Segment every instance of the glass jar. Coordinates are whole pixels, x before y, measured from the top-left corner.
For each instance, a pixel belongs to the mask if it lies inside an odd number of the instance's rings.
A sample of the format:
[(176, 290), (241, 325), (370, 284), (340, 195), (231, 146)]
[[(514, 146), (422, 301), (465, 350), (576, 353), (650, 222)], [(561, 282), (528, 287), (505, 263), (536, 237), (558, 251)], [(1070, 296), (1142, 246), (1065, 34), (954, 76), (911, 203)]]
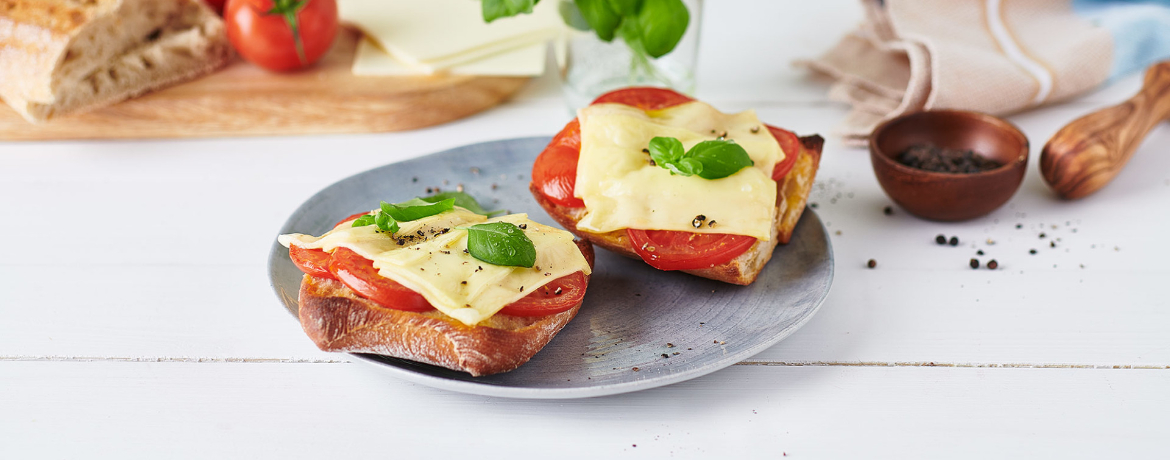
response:
[[(561, 72), (563, 90), (570, 110), (574, 112), (580, 108), (586, 106), (600, 95), (615, 89), (632, 86), (646, 86), (670, 88), (686, 94), (693, 94), (695, 87), (695, 73), (701, 14), (702, 0), (682, 0), (689, 13), (689, 22), (685, 33), (675, 48), (669, 53), (656, 59), (643, 53), (635, 52), (618, 36), (608, 43), (598, 38), (594, 32), (578, 30), (571, 28), (567, 40), (565, 62)], [(563, 13), (569, 8), (576, 9), (571, 0), (561, 0), (561, 9)]]

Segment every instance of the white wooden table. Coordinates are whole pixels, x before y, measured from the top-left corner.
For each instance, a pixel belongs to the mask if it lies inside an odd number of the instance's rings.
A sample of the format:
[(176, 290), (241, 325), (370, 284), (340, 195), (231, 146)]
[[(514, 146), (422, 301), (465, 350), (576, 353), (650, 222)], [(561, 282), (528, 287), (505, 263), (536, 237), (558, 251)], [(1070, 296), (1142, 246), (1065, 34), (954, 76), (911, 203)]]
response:
[[(833, 290), (818, 315), (796, 334), (754, 358), (709, 376), (655, 390), (585, 400), (524, 401), (455, 394), (401, 381), (343, 355), (320, 352), (309, 342), (269, 289), (264, 260), (281, 222), (308, 196), (338, 179), (380, 165), (479, 141), (555, 133), (568, 118), (554, 78), (541, 78), (499, 109), (440, 127), (397, 134), (168, 141), (0, 143), (0, 335), (0, 458), (524, 458), (542, 455), (563, 458), (1167, 458), (1170, 426), (1170, 196), (1170, 126), (1158, 126), (1114, 184), (1082, 202), (1058, 202), (1042, 182), (1034, 166), (1040, 147), (1061, 125), (1090, 110), (1121, 101), (1138, 88), (1134, 76), (1079, 100), (1011, 117), (1033, 141), (1032, 169), (1010, 204), (984, 219), (945, 225), (881, 211), (889, 202), (874, 180), (865, 151), (841, 147), (830, 137), (812, 201), (831, 232), (837, 267)], [(789, 67), (790, 59), (817, 55), (862, 17), (856, 1), (783, 2), (709, 1), (704, 16), (699, 97), (729, 111), (755, 107), (764, 120), (805, 133), (827, 133), (846, 111), (825, 98), (826, 84)], [(979, 248), (1000, 263), (999, 271), (972, 270), (966, 264)], [(742, 51), (765, 46), (775, 59), (747, 62)], [(939, 233), (963, 239), (959, 248), (937, 246), (932, 239)]]

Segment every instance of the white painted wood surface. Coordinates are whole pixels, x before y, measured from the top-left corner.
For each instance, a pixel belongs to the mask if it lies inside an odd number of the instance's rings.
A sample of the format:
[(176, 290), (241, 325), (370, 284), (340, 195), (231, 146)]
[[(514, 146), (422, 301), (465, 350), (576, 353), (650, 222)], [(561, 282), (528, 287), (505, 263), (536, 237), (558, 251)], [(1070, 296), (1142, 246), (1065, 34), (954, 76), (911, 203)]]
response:
[[(0, 143), (0, 233), (9, 243), (0, 256), (0, 458), (179, 458), (448, 457), (523, 458), (544, 455), (571, 458), (929, 458), (1165, 458), (1170, 422), (1170, 301), (1162, 292), (1170, 276), (1170, 155), (1170, 126), (1157, 127), (1116, 182), (1086, 201), (1060, 202), (1045, 187), (1034, 166), (1040, 147), (1061, 125), (1090, 110), (1119, 102), (1138, 88), (1133, 76), (1075, 101), (1010, 117), (1032, 139), (1032, 168), (1010, 205), (983, 219), (959, 224), (931, 223), (881, 209), (890, 203), (872, 177), (866, 151), (841, 147), (829, 138), (813, 201), (831, 231), (837, 265), (834, 288), (818, 316), (789, 339), (738, 366), (693, 381), (639, 393), (575, 401), (518, 401), (454, 394), (397, 380), (370, 366), (316, 350), (273, 297), (264, 263), (276, 230), (291, 211), (315, 191), (343, 177), (383, 164), (485, 140), (551, 134), (569, 120), (553, 78), (541, 78), (501, 108), (453, 124), (412, 132), (380, 135), (171, 141)], [(785, 2), (709, 1), (703, 19), (699, 96), (728, 111), (754, 107), (764, 120), (805, 133), (828, 133), (845, 111), (825, 98), (825, 84), (789, 67), (792, 58), (815, 56), (861, 19), (855, 1)], [(973, 271), (966, 265), (979, 249), (1002, 264), (999, 271)], [(961, 237), (958, 249), (932, 243), (938, 233)], [(749, 62), (745, 52), (759, 46), (775, 58)], [(879, 261), (877, 270), (863, 268), (870, 257)]]

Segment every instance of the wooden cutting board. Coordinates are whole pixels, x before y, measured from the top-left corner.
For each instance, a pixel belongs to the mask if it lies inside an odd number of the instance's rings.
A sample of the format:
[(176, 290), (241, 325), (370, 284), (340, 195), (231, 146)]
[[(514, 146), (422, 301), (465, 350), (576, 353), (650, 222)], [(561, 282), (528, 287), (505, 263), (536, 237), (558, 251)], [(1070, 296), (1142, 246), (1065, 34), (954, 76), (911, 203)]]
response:
[(360, 33), (343, 28), (331, 52), (313, 67), (299, 72), (281, 74), (268, 72), (240, 59), (211, 75), (94, 111), (38, 124), (29, 123), (6, 105), (0, 105), (0, 140), (147, 138), (204, 137), (385, 132), (415, 129), (447, 122), (471, 115), (497, 105), (519, 90), (528, 79), (524, 77), (434, 76), (406, 77), (355, 77), (350, 70)]

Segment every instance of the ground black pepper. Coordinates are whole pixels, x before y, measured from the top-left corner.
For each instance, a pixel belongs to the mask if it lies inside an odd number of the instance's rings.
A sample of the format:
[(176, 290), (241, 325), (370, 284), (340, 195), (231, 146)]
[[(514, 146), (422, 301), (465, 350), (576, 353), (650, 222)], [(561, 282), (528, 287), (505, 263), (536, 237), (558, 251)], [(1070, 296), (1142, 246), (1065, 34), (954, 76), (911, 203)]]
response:
[(944, 173), (959, 174), (977, 173), (1002, 167), (1001, 163), (987, 158), (971, 150), (944, 148), (929, 144), (915, 144), (900, 153), (896, 159), (899, 163), (907, 166), (928, 171)]

